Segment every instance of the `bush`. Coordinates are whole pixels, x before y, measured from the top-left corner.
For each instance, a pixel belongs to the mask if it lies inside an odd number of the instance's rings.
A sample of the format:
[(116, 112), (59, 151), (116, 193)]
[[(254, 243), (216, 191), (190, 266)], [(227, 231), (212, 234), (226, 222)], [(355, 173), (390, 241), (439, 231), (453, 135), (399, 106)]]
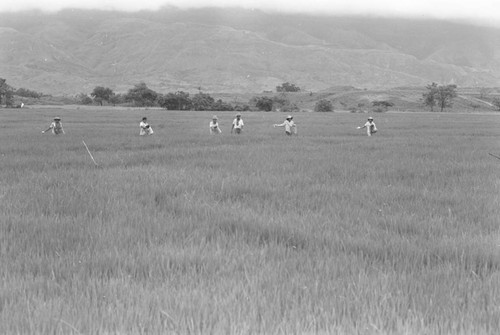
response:
[(500, 110), (500, 98), (494, 98), (492, 102), (492, 104), (498, 109), (496, 110)]
[(285, 84), (284, 82), (281, 86), (277, 86), (276, 89), (277, 92), (299, 92), (301, 91), (300, 87), (296, 86), (295, 84), (291, 84), (287, 82)]
[(251, 99), (253, 103), (259, 110), (267, 111), (271, 111), (273, 108), (273, 99), (272, 99), (268, 97), (255, 97)]
[(250, 111), (250, 106), (246, 105), (236, 105), (235, 107), (234, 105), (234, 110), (237, 111)]
[(15, 95), (23, 97), (28, 97), (38, 99), (42, 96), (42, 93), (39, 93), (28, 89), (22, 88), (20, 88), (15, 91)]
[(93, 99), (86, 94), (85, 93), (81, 93), (77, 95), (76, 99), (78, 104), (87, 105), (93, 104)]
[(374, 106), (373, 112), (377, 112), (380, 113), (385, 112), (390, 108), (388, 107), (392, 107), (395, 105), (391, 102), (387, 101), (374, 101), (372, 102), (373, 108)]
[(324, 99), (317, 101), (314, 108), (315, 113), (316, 112), (331, 112), (335, 109), (333, 109), (333, 105), (331, 101)]

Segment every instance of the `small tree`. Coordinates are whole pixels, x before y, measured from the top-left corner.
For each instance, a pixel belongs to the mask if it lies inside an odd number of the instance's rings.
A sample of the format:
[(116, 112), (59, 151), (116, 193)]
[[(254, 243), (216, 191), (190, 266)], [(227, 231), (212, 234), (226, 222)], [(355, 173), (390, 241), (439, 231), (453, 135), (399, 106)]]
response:
[(333, 110), (333, 105), (331, 101), (324, 99), (320, 99), (322, 100), (317, 101), (315, 105), (314, 110), (316, 112), (332, 112)]
[(284, 82), (281, 86), (277, 86), (276, 89), (277, 92), (299, 92), (301, 89), (297, 86), (295, 84), (291, 84), (287, 82), (285, 84)]
[(110, 97), (109, 102), (114, 106), (118, 105), (116, 104), (121, 104), (125, 102), (125, 96), (121, 94), (114, 94)]
[(159, 105), (164, 108), (170, 110), (187, 110), (191, 109), (192, 103), (191, 99), (189, 97), (189, 93), (183, 92), (184, 91), (180, 91), (173, 93), (167, 93), (166, 95), (162, 95), (158, 100)]
[(214, 99), (210, 95), (205, 93), (200, 92), (196, 94), (195, 94), (192, 99), (192, 105), (195, 111), (209, 111), (213, 109)]
[(133, 102), (137, 106), (154, 106), (158, 95), (156, 92), (148, 88), (144, 82), (135, 85), (134, 88), (130, 89), (126, 95), (126, 101)]
[(284, 91), (278, 95), (273, 98), (273, 109), (277, 111), (285, 112), (289, 113), (296, 112), (300, 109), (296, 106), (296, 104), (290, 102), (290, 101)]
[(102, 106), (103, 105), (103, 101), (109, 102), (114, 94), (114, 93), (110, 88), (106, 88), (101, 86), (96, 86), (91, 94), (90, 94), (94, 101), (98, 103)]
[(78, 104), (87, 105), (88, 105), (92, 104), (93, 101), (91, 97), (84, 93), (81, 93), (77, 95), (76, 98)]
[(234, 109), (234, 107), (230, 104), (221, 100), (222, 99), (219, 99), (213, 104), (212, 109), (215, 111), (233, 111)]
[(452, 101), (457, 95), (456, 90), (457, 86), (455, 85), (447, 85), (445, 86), (440, 86), (438, 87), (437, 98), (437, 102), (441, 112), (442, 112), (444, 108), (451, 107), (452, 107)]
[(273, 108), (273, 99), (272, 99), (268, 97), (255, 97), (251, 100), (254, 100), (254, 104), (259, 110), (266, 111), (271, 111)]
[(436, 97), (438, 88), (437, 84), (433, 82), (432, 84), (426, 86), (427, 92), (423, 94), (424, 104), (426, 106), (430, 107), (431, 112), (432, 112), (437, 103)]
[(394, 106), (395, 105), (391, 102), (387, 101), (373, 101), (372, 104), (374, 108), (374, 112), (386, 112), (389, 108)]
[(15, 91), (15, 95), (22, 97), (28, 97), (38, 99), (42, 96), (42, 93), (36, 92), (28, 89), (22, 88), (20, 88)]
[(11, 86), (7, 84), (6, 79), (0, 78), (0, 105), (4, 104), (9, 107), (13, 105), (13, 96), (14, 90)]

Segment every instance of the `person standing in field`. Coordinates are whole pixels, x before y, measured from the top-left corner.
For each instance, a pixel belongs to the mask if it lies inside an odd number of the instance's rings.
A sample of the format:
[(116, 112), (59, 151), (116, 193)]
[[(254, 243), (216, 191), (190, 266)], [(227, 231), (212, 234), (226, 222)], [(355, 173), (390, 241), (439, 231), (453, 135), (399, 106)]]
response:
[(218, 119), (216, 115), (214, 115), (211, 122), (210, 122), (209, 126), (210, 130), (210, 134), (219, 134), (223, 132), (221, 130), (218, 123)]
[(152, 128), (147, 122), (147, 118), (145, 117), (143, 117), (141, 122), (140, 123), (140, 136), (148, 135), (152, 135), (154, 133)]
[(366, 128), (367, 130), (367, 135), (370, 136), (378, 131), (377, 130), (375, 123), (373, 121), (373, 117), (369, 117), (367, 122), (361, 127), (357, 127), (357, 129), (361, 129)]
[(285, 134), (289, 136), (293, 135), (292, 134), (292, 127), (294, 133), (297, 134), (297, 129), (296, 125), (293, 120), (293, 117), (290, 115), (288, 115), (285, 121), (281, 124), (274, 124), (273, 127), (285, 127)]
[(232, 134), (233, 132), (233, 131), (237, 134), (241, 134), (244, 124), (243, 120), (241, 119), (241, 115), (242, 114), (238, 113), (233, 121), (231, 131)]
[(55, 135), (65, 134), (60, 117), (55, 117), (53, 123), (52, 121), (51, 125), (45, 130), (41, 132), (44, 133), (50, 130), (52, 130), (52, 133)]

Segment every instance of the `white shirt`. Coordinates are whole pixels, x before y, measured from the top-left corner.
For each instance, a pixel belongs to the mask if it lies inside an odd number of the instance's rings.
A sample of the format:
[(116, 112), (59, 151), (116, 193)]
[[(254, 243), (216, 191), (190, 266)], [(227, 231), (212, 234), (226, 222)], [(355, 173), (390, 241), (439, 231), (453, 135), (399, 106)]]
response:
[(149, 125), (149, 124), (143, 121), (141, 121), (140, 124), (140, 134), (141, 136), (146, 135), (151, 135), (153, 134), (153, 130)]
[(377, 129), (375, 124), (376, 123), (372, 122), (369, 121), (365, 123), (364, 127), (366, 127), (367, 128), (369, 132), (377, 131)]
[(236, 129), (242, 129), (244, 125), (243, 121), (240, 117), (239, 121), (237, 118), (233, 120), (233, 128)]
[(55, 121), (51, 123), (50, 128), (52, 131), (52, 133), (57, 135), (60, 134), (64, 134), (64, 129), (63, 131), (62, 123), (60, 122), (55, 122)]
[(284, 125), (286, 132), (291, 133), (291, 128), (296, 126), (293, 120), (287, 121), (289, 120), (286, 120), (281, 124), (274, 125), (277, 127), (283, 127)]
[(217, 134), (222, 132), (221, 129), (220, 129), (217, 121), (211, 121), (209, 125), (210, 129), (210, 133), (213, 134)]

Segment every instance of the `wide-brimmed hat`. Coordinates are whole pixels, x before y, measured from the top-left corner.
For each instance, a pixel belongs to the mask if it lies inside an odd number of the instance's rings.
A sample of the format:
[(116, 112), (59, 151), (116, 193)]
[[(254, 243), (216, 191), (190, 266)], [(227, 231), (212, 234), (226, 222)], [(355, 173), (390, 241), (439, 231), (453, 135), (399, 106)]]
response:
[(373, 120), (373, 117), (368, 117), (368, 120)]
[(213, 115), (212, 119), (215, 120), (217, 120), (218, 119), (216, 115)]
[(59, 117), (55, 117), (54, 120), (61, 120), (61, 118)]
[(289, 115), (285, 118), (288, 119), (293, 119), (293, 116)]
[(236, 116), (236, 117), (240, 116), (241, 118), (241, 113), (237, 113)]

